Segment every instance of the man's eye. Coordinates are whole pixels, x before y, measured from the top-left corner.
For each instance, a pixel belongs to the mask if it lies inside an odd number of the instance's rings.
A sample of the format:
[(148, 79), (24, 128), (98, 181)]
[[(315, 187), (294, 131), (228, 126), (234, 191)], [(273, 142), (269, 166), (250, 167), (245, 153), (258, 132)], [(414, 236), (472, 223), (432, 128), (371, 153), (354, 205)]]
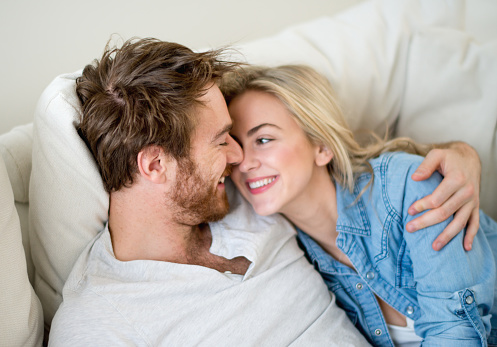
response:
[(271, 141), (272, 141), (272, 139), (264, 138), (258, 138), (256, 141), (257, 144), (265, 144)]
[(226, 146), (229, 144), (226, 142), (224, 142), (219, 145), (221, 146)]

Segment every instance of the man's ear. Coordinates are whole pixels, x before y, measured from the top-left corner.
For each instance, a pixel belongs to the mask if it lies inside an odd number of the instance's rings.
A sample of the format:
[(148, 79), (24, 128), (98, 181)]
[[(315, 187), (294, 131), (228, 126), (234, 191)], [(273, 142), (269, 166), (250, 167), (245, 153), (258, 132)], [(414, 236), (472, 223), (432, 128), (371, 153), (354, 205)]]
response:
[(324, 166), (328, 164), (332, 159), (334, 155), (333, 153), (327, 146), (323, 145), (320, 145), (316, 146), (315, 158), (315, 162), (317, 166)]
[(137, 156), (137, 163), (140, 176), (149, 181), (157, 184), (166, 183), (168, 166), (170, 159), (165, 153), (163, 149), (159, 146), (155, 145), (151, 145), (146, 147), (139, 152)]

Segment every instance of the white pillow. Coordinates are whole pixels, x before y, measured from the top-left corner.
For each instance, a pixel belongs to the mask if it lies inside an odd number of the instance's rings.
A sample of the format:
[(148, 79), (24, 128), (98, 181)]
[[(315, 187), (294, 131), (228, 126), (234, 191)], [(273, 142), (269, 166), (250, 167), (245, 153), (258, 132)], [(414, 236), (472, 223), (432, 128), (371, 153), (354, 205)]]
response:
[(310, 65), (329, 79), (337, 93), (350, 127), (354, 130), (363, 129), (370, 129), (384, 135), (387, 123), (391, 127), (399, 114), (405, 79), (405, 73), (409, 44), (412, 33), (420, 28), (428, 26), (448, 27), (462, 29), (464, 24), (464, 3), (460, 1), (445, 1), (419, 0), (387, 1), (364, 2), (332, 17), (325, 17), (299, 25), (292, 26), (281, 33), (272, 37), (264, 38), (242, 46), (240, 50), (245, 56), (247, 61), (252, 64), (275, 65), (298, 63)]
[(2, 269), (0, 273), (0, 316), (1, 346), (41, 346), (43, 338), (43, 318), (41, 305), (29, 282), (19, 220), (14, 203), (14, 196), (5, 164), (0, 155), (0, 262)]
[(430, 28), (417, 33), (412, 40), (408, 60), (405, 93), (396, 135), (409, 136), (419, 141), (431, 143), (461, 140), (473, 145), (480, 155), (482, 163), (481, 209), (497, 220), (497, 139), (497, 38), (482, 45), (465, 33), (455, 30), (435, 28)]
[(75, 91), (75, 80), (81, 73), (77, 73), (59, 76), (47, 87), (40, 99), (35, 112), (33, 139), (32, 173), (30, 185), (30, 237), (32, 257), (36, 270), (34, 287), (43, 305), (45, 324), (49, 326), (55, 312), (62, 300), (61, 294), (63, 286), (75, 261), (88, 242), (102, 229), (107, 218), (108, 204), (108, 196), (104, 189), (95, 161), (83, 141), (78, 135), (75, 127), (80, 111), (80, 104)]

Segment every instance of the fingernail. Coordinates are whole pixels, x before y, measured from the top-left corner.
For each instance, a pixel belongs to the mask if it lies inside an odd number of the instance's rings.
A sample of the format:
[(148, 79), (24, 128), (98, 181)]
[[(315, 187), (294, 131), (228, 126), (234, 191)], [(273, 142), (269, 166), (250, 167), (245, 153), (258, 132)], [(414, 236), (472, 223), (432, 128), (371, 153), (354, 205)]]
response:
[(414, 175), (423, 175), (424, 173), (424, 171), (418, 168), (413, 174)]
[(438, 251), (442, 249), (444, 245), (442, 242), (438, 241), (435, 244), (435, 250)]
[(416, 226), (413, 224), (408, 224), (407, 223), (406, 228), (408, 232), (412, 232), (416, 231)]
[(414, 207), (410, 207), (408, 211), (408, 212), (410, 215), (414, 215), (418, 212), (417, 211)]
[(472, 243), (470, 243), (469, 245), (468, 243), (467, 251), (473, 250), (472, 249)]

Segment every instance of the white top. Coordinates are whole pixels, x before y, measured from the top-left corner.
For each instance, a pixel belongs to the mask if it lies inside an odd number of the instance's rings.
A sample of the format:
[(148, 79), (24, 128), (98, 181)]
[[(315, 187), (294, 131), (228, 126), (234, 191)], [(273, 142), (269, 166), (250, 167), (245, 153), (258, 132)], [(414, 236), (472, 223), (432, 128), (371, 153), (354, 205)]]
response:
[(324, 346), (367, 346), (367, 342), (353, 326), (342, 310), (337, 307), (334, 296), (330, 293), (320, 276), (307, 261), (297, 244), (293, 227), (280, 216), (258, 217), (247, 203), (237, 195), (231, 203), (232, 211), (223, 221), (210, 224), (213, 239), (211, 253), (228, 258), (243, 256), (252, 262), (244, 276), (222, 273), (206, 267), (145, 260), (121, 262), (114, 257), (109, 231), (105, 229), (86, 250), (78, 260), (64, 288), (63, 295), (64, 301), (53, 320), (49, 343), (53, 346), (119, 346), (123, 345), (146, 346), (266, 346)]
[(406, 317), (407, 325), (406, 327), (403, 327), (389, 324), (388, 327), (390, 335), (396, 347), (419, 347), (423, 339), (416, 334), (414, 328), (414, 321)]

